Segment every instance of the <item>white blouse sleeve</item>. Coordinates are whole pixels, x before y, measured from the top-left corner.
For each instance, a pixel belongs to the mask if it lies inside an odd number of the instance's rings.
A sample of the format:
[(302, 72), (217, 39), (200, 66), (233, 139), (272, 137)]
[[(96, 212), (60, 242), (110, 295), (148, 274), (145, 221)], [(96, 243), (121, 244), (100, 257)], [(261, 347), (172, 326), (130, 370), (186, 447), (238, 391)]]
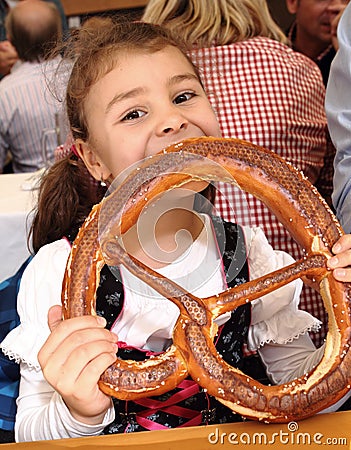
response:
[(29, 264), (23, 274), (17, 300), (17, 309), (20, 319), (20, 325), (9, 333), (1, 345), (2, 351), (11, 358), (25, 363), (30, 367), (41, 370), (37, 359), (37, 354), (50, 333), (47, 321), (47, 313), (50, 307), (57, 304), (61, 305), (61, 296), (62, 282), (66, 264), (70, 249), (70, 245), (66, 240), (62, 239), (46, 246), (42, 248)]
[[(257, 350), (267, 370), (267, 374), (274, 384), (281, 384), (302, 376), (317, 366), (323, 356), (324, 346), (316, 349), (307, 331), (318, 329), (320, 325), (319, 321), (306, 312), (298, 309), (299, 300), (302, 284), (301, 280), (297, 280), (274, 292), (252, 302), (252, 320), (249, 331), (248, 342), (249, 349)], [(254, 279), (292, 263), (293, 259), (286, 253), (273, 250), (261, 229), (245, 229), (246, 242), (248, 246), (248, 257), (250, 272), (250, 279)], [(336, 411), (351, 395), (351, 391), (335, 404), (322, 411), (323, 413)]]
[(42, 248), (29, 264), (23, 275), (18, 296), (18, 311), (20, 318), (20, 325), (9, 333), (1, 345), (3, 352), (20, 363), (21, 373), (20, 391), (17, 401), (17, 411), (15, 429), (16, 441), (27, 441), (85, 436), (100, 434), (105, 426), (114, 420), (114, 409), (111, 407), (106, 414), (102, 424), (94, 426), (85, 425), (78, 422), (73, 418), (61, 398), (47, 382), (43, 376), (37, 357), (38, 352), (47, 338), (50, 332), (47, 322), (47, 314), (50, 307), (56, 304), (61, 304), (61, 296), (62, 282), (66, 264), (70, 249), (70, 245), (66, 240), (62, 239)]
[(42, 372), (29, 367), (25, 364), (21, 362), (21, 376), (20, 391), (18, 401), (18, 408), (15, 426), (15, 434), (16, 442), (47, 440), (71, 438), (98, 435), (102, 433), (103, 428), (114, 420), (115, 415), (113, 406), (107, 411), (101, 424), (95, 425), (89, 425), (81, 423), (73, 418), (60, 395), (55, 391), (51, 387), (43, 377)]
[[(248, 346), (250, 350), (256, 350), (267, 343), (286, 344), (311, 331), (317, 330), (320, 326), (321, 322), (305, 311), (298, 309), (302, 285), (302, 281), (298, 279), (252, 302), (252, 311), (251, 324), (248, 337)], [(268, 242), (262, 230), (258, 228), (245, 229), (246, 243), (248, 250), (248, 260), (250, 272), (250, 279), (253, 280), (266, 274), (277, 270), (294, 262), (294, 259), (286, 253), (281, 251), (275, 251)]]

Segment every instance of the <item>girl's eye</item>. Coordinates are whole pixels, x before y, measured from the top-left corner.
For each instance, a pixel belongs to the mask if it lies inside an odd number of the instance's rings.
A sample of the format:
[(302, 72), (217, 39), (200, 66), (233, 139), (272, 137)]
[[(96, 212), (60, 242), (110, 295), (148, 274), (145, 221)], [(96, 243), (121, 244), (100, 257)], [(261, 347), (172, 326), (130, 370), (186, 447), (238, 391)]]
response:
[(131, 111), (122, 118), (122, 121), (126, 121), (133, 120), (137, 119), (143, 116), (145, 113), (139, 110), (135, 110)]
[(195, 96), (195, 94), (191, 92), (185, 92), (181, 94), (180, 94), (175, 98), (173, 102), (176, 104), (179, 104), (188, 101)]

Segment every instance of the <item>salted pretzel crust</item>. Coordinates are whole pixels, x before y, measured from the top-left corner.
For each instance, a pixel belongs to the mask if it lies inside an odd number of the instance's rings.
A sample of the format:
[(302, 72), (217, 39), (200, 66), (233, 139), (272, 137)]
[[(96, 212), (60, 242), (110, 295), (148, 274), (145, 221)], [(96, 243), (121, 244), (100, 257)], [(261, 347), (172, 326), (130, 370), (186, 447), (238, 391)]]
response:
[[(271, 151), (242, 140), (204, 137), (185, 140), (144, 161), (115, 191), (94, 207), (75, 240), (67, 265), (62, 289), (62, 301), (65, 319), (88, 314), (95, 314), (95, 299), (100, 269), (106, 263), (110, 265), (123, 265), (179, 307), (180, 314), (173, 333), (173, 345), (163, 354), (143, 362), (117, 360), (101, 377), (99, 384), (103, 392), (121, 399), (134, 399), (163, 393), (172, 389), (189, 375), (210, 394), (236, 412), (246, 417), (267, 422), (287, 422), (308, 417), (331, 405), (345, 395), (351, 384), (350, 321), (350, 284), (337, 282), (326, 266), (327, 259), (331, 257), (331, 247), (344, 232), (326, 203), (316, 190), (298, 170)], [(273, 212), (305, 252), (305, 257), (288, 267), (228, 290), (216, 296), (201, 299), (194, 296), (139, 262), (125, 252), (117, 239), (136, 222), (146, 200), (154, 198), (165, 191), (199, 178), (210, 181), (223, 181), (234, 183), (259, 199)], [(215, 331), (214, 319), (220, 315), (276, 289), (301, 276), (312, 278), (318, 284), (329, 319), (324, 355), (317, 367), (309, 373), (286, 384), (275, 386), (265, 386), (225, 363), (212, 343)]]

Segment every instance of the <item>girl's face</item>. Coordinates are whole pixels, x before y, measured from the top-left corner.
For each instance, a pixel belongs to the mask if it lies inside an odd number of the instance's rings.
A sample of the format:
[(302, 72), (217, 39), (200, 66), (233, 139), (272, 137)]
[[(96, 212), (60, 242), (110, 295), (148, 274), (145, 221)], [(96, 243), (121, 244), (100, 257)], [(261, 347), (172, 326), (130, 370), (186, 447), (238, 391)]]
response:
[(142, 52), (133, 54), (123, 53), (118, 59), (118, 63), (114, 69), (99, 80), (91, 89), (85, 101), (85, 110), (90, 138), (88, 143), (80, 143), (79, 150), (90, 171), (96, 179), (116, 177), (126, 168), (147, 156), (155, 154), (167, 146), (178, 142), (186, 138), (205, 136), (221, 136), (217, 120), (205, 93), (190, 64), (177, 48), (169, 46), (162, 50), (151, 54)]

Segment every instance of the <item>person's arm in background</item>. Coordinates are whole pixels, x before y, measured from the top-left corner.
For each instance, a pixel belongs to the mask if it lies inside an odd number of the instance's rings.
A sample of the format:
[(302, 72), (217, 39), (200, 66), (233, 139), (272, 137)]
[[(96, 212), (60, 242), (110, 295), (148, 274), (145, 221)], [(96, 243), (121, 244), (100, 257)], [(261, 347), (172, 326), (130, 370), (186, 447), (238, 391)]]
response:
[(18, 58), (17, 53), (11, 43), (7, 40), (6, 36), (5, 23), (5, 19), (9, 9), (8, 3), (4, 0), (0, 0), (0, 80), (6, 75), (10, 72), (11, 68)]
[(8, 74), (10, 71), (12, 67), (17, 60), (18, 59), (17, 52), (9, 41), (5, 40), (0, 42), (0, 76), (2, 77)]
[(351, 22), (351, 3), (349, 3), (344, 12), (340, 20), (337, 33), (339, 49), (332, 63), (326, 93), (326, 98), (325, 105), (329, 129), (331, 138), (336, 148), (336, 154), (334, 162), (334, 176), (332, 200), (335, 208), (336, 214), (344, 229), (348, 234), (351, 230), (351, 33), (348, 26)]

